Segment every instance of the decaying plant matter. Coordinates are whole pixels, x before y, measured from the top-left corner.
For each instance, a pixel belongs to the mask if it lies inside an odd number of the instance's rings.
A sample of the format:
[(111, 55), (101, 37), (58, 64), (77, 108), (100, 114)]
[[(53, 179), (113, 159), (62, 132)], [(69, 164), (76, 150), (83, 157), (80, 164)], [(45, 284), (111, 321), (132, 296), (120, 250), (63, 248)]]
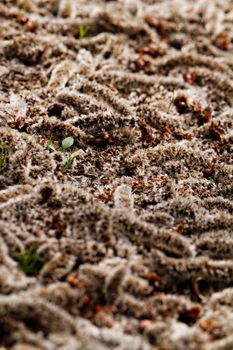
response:
[(15, 0), (2, 0), (0, 6), (0, 281), (0, 349), (21, 350), (94, 350), (233, 350), (233, 235), (232, 166), (233, 82), (233, 5), (231, 0), (192, 1), (186, 0)]

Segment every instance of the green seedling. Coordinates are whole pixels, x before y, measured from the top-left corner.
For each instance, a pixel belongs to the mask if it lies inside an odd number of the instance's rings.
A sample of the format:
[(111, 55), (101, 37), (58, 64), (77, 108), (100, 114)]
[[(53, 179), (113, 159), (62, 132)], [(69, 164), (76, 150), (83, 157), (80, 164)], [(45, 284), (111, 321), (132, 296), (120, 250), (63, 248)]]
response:
[(56, 149), (53, 143), (53, 140), (51, 136), (48, 140), (47, 145), (47, 149), (51, 152), (57, 151), (56, 150)]
[(63, 173), (64, 173), (69, 169), (70, 169), (73, 163), (77, 156), (77, 152), (74, 152), (65, 164), (63, 168)]
[(29, 276), (33, 276), (37, 275), (43, 265), (44, 260), (38, 251), (38, 249), (36, 246), (32, 246), (26, 250), (22, 253), (17, 253), (15, 254), (15, 258), (17, 259), (20, 270), (24, 272), (25, 274)]
[(69, 137), (65, 138), (62, 142), (62, 146), (58, 149), (62, 152), (63, 152), (67, 149), (71, 147), (74, 143), (74, 141), (73, 137)]
[(69, 148), (73, 145), (74, 141), (73, 137), (68, 137), (63, 140), (61, 146), (57, 148), (56, 147), (56, 143), (57, 145), (58, 141), (54, 141), (51, 136), (47, 142), (47, 149), (51, 152), (58, 151), (63, 152)]
[(86, 25), (81, 25), (79, 29), (79, 38), (82, 39), (86, 36), (88, 30), (88, 26)]
[(73, 145), (74, 141), (73, 137), (69, 137), (65, 138), (62, 142), (62, 146), (63, 150), (67, 150), (66, 149), (71, 147)]
[(0, 172), (4, 169), (5, 165), (5, 149), (4, 145), (0, 144)]
[[(57, 151), (64, 152), (69, 148), (73, 146), (74, 142), (74, 138), (72, 137), (68, 137), (64, 139), (63, 140), (61, 145), (62, 146), (56, 149), (54, 143), (54, 141), (50, 137), (47, 143), (47, 149), (51, 152)], [(74, 161), (77, 156), (77, 152), (73, 152), (70, 157), (64, 165), (63, 168), (63, 173), (64, 173), (69, 169), (70, 169)]]

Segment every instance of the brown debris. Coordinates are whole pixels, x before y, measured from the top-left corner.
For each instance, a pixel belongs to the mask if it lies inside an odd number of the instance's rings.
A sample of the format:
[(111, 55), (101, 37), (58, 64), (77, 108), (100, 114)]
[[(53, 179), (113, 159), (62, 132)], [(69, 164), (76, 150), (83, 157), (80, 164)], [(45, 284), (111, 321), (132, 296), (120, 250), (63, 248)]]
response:
[(30, 19), (26, 16), (19, 16), (16, 18), (16, 22), (22, 24), (22, 25), (26, 24), (29, 20)]
[(221, 141), (223, 136), (225, 133), (224, 129), (219, 122), (217, 122), (213, 121), (208, 129), (208, 137), (215, 141)]
[(138, 123), (140, 128), (142, 137), (143, 143), (145, 146), (149, 146), (155, 139), (155, 135), (153, 129), (143, 121), (139, 121)]
[(157, 273), (155, 272), (151, 272), (147, 274), (146, 277), (149, 282), (149, 284), (155, 288), (158, 287), (159, 281), (160, 279)]
[(229, 40), (228, 34), (226, 32), (222, 32), (217, 35), (215, 40), (216, 46), (222, 50), (228, 50)]
[(141, 57), (140, 57), (133, 62), (134, 64), (134, 70), (137, 71), (144, 71), (148, 68), (150, 63)]
[(197, 120), (198, 121), (198, 125), (200, 126), (211, 121), (212, 117), (211, 109), (210, 108), (206, 108), (203, 110), (201, 110), (201, 108), (199, 109), (195, 109), (194, 112), (194, 116)]
[(136, 49), (136, 52), (140, 54), (141, 55), (148, 55), (154, 58), (158, 56), (158, 52), (155, 48), (149, 47), (140, 47)]
[(178, 112), (182, 114), (185, 113), (187, 113), (189, 110), (188, 101), (187, 97), (183, 95), (184, 96), (177, 96), (174, 101), (174, 103), (176, 107)]
[(48, 115), (50, 116), (54, 116), (61, 117), (62, 113), (63, 109), (64, 111), (65, 105), (62, 103), (54, 103), (54, 104), (49, 106), (47, 112), (48, 110)]
[(192, 72), (187, 72), (183, 74), (184, 81), (191, 85), (195, 85), (195, 84), (197, 80), (197, 75), (195, 71), (190, 71)]

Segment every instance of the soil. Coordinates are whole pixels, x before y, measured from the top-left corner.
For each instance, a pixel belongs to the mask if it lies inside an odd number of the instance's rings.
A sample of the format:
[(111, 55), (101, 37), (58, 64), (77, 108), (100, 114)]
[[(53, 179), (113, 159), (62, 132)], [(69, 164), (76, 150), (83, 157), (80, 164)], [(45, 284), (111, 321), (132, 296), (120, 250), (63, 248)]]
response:
[(121, 0), (117, 1), (91, 0), (2, 0), (0, 4), (0, 341), (1, 349), (24, 350), (225, 350), (233, 350), (233, 202), (232, 198), (233, 90), (233, 0)]

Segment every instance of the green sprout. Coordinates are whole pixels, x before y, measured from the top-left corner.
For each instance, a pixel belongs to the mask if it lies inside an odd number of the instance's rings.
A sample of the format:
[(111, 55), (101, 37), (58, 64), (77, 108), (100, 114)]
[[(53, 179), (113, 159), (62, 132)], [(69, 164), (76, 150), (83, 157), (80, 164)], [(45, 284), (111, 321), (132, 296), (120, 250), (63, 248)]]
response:
[(63, 139), (62, 143), (60, 147), (56, 148), (56, 145), (58, 142), (52, 139), (54, 138), (50, 137), (47, 142), (47, 149), (51, 152), (58, 151), (63, 152), (69, 148), (74, 144), (74, 138), (72, 137), (66, 137), (68, 138)]
[(25, 274), (29, 276), (33, 276), (37, 275), (40, 270), (42, 266), (44, 261), (42, 257), (38, 251), (36, 246), (32, 246), (26, 250), (22, 253), (16, 253), (15, 256), (18, 262), (20, 270), (24, 272)]
[(62, 152), (64, 152), (64, 151), (72, 146), (74, 142), (74, 138), (72, 137), (69, 137), (65, 138), (62, 142), (62, 146), (58, 149)]
[(5, 149), (4, 145), (0, 144), (0, 172), (4, 169), (5, 165)]
[(77, 156), (77, 152), (74, 152), (68, 160), (63, 167), (63, 173), (64, 173), (69, 169), (70, 169), (73, 163)]
[(51, 152), (52, 152), (56, 151), (55, 146), (54, 146), (52, 137), (51, 136), (48, 140), (47, 145), (47, 149)]
[[(64, 139), (63, 140), (60, 147), (56, 148), (55, 146), (55, 142), (53, 140), (51, 136), (48, 140), (47, 145), (47, 149), (51, 152), (57, 151), (64, 152), (69, 148), (73, 146), (74, 142), (74, 138), (72, 137), (68, 137)], [(77, 152), (73, 152), (63, 167), (63, 173), (64, 173), (69, 169), (70, 169), (74, 161), (77, 156)]]
[(81, 25), (79, 29), (79, 38), (82, 39), (86, 36), (88, 30), (88, 26), (86, 25)]

